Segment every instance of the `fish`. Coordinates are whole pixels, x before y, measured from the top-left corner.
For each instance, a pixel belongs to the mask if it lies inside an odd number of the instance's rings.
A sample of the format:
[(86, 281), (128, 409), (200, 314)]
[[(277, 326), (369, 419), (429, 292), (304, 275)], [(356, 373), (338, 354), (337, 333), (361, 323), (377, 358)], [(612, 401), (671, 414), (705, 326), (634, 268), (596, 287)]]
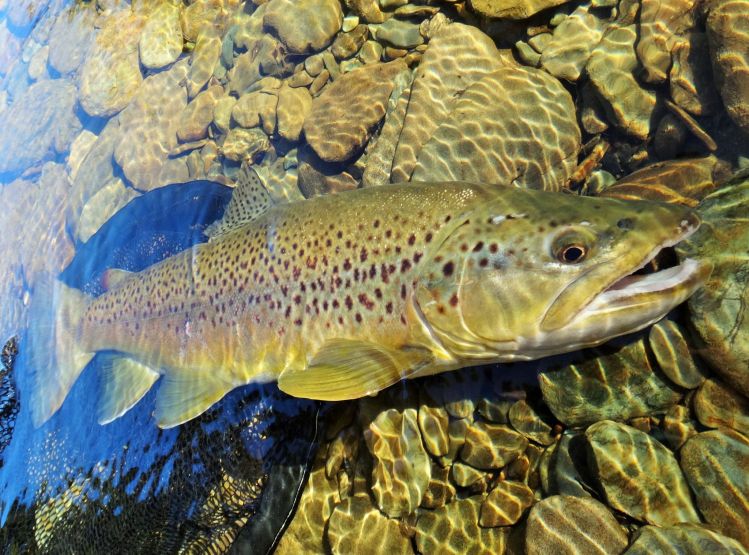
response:
[(392, 184), (277, 205), (253, 169), (245, 163), (223, 218), (208, 229), (210, 239), (134, 274), (113, 268), (105, 272), (106, 291), (95, 297), (56, 281), (50, 288), (56, 309), (32, 325), (30, 342), (36, 375), (31, 406), (34, 425), (41, 425), (57, 411), (81, 371), (97, 353), (103, 358), (99, 399), (97, 420), (104, 425), (128, 411), (159, 381), (154, 413), (158, 427), (170, 428), (196, 418), (233, 389), (247, 384), (274, 382), (290, 396), (334, 402), (374, 395), (397, 382), (483, 364), (533, 360), (597, 345), (651, 325), (689, 297), (710, 276), (710, 264), (692, 259), (650, 274), (638, 272), (664, 249), (677, 244), (699, 228), (700, 216), (690, 208), (647, 201), (608, 199), (464, 182)]

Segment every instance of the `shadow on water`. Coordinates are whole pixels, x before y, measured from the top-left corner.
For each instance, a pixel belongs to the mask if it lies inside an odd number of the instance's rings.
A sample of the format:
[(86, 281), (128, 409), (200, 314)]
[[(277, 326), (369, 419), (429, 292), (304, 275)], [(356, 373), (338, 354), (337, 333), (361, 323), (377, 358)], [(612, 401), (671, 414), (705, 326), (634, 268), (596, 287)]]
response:
[[(29, 369), (21, 337), (19, 354), (12, 371), (2, 374), (2, 432), (9, 430), (0, 470), (0, 542), (20, 551), (110, 552), (173, 552), (190, 547), (201, 551), (229, 543), (247, 522), (243, 537), (251, 536), (254, 553), (270, 550), (293, 507), (314, 449), (320, 408), (317, 403), (289, 398), (272, 385), (248, 386), (234, 390), (201, 417), (175, 428), (160, 431), (152, 417), (156, 387), (122, 417), (103, 427), (96, 420), (99, 386), (99, 356), (86, 367), (59, 411), (43, 426), (35, 430), (27, 402), (30, 389)], [(79, 246), (75, 258), (59, 278), (69, 285), (97, 295), (102, 292), (101, 275), (108, 267), (137, 271), (205, 240), (203, 229), (223, 213), (232, 189), (206, 180), (162, 187), (135, 199), (113, 217), (86, 243)]]

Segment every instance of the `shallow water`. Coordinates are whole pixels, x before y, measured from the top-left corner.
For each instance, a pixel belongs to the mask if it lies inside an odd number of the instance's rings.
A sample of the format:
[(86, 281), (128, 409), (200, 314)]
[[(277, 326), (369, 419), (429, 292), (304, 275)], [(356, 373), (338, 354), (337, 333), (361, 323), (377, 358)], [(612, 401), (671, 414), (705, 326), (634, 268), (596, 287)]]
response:
[[(634, 0), (579, 2), (444, 2), (303, 0), (85, 1), (0, 0), (0, 238), (0, 342), (8, 341), (0, 377), (0, 537), (8, 552), (353, 552), (390, 553), (602, 551), (656, 552), (672, 545), (691, 554), (709, 548), (743, 554), (749, 547), (744, 521), (749, 518), (749, 339), (743, 319), (749, 271), (747, 214), (749, 11), (738, 1)], [(32, 417), (39, 358), (29, 347), (60, 311), (62, 297), (47, 294), (55, 282), (94, 297), (105, 293), (108, 268), (138, 272), (181, 252), (198, 253), (228, 206), (243, 163), (254, 169), (272, 205), (404, 181), (466, 181), (616, 198), (658, 200), (696, 208), (706, 223), (672, 258), (690, 256), (716, 265), (704, 289), (655, 326), (598, 348), (535, 362), (484, 366), (396, 384), (373, 397), (336, 403), (291, 398), (273, 383), (238, 386), (198, 417), (169, 429), (158, 428), (157, 386), (110, 424), (97, 423), (111, 351), (97, 351), (50, 420), (36, 427)]]

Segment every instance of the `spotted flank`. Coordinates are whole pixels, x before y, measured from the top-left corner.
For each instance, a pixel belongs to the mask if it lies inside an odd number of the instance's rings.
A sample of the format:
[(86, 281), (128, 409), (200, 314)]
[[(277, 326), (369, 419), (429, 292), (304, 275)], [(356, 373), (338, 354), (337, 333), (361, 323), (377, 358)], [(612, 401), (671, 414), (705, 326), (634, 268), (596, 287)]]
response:
[(132, 275), (115, 269), (106, 274), (107, 291), (94, 299), (59, 284), (56, 294), (63, 310), (36, 340), (38, 384), (33, 402), (35, 423), (41, 424), (57, 410), (81, 370), (97, 351), (108, 355), (98, 417), (103, 424), (119, 417), (137, 403), (154, 384), (158, 387), (155, 416), (160, 427), (172, 427), (198, 416), (232, 389), (248, 383), (275, 381), (290, 396), (339, 401), (373, 394), (399, 381), (485, 363), (532, 359), (594, 345), (652, 324), (690, 295), (704, 280), (709, 270), (692, 260), (653, 274), (632, 275), (665, 248), (679, 242), (699, 227), (698, 217), (689, 209), (655, 203), (581, 197), (459, 182), (395, 184), (275, 206), (254, 171), (245, 167), (224, 218), (210, 229), (211, 240)]

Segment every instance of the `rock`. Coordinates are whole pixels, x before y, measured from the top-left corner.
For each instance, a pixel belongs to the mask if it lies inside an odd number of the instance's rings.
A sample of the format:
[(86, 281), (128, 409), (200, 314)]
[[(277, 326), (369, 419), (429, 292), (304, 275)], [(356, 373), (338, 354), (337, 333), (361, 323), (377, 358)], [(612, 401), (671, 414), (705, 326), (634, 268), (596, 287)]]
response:
[(214, 117), (213, 124), (224, 134), (228, 133), (230, 125), (232, 111), (237, 102), (237, 99), (231, 96), (224, 96), (216, 101), (214, 108)]
[(669, 74), (669, 81), (671, 97), (675, 103), (693, 115), (698, 116), (712, 115), (718, 108), (720, 101), (716, 90), (710, 63), (710, 56), (706, 33), (693, 32), (687, 34), (684, 40), (677, 43), (672, 52), (672, 64)]
[(76, 239), (81, 242), (86, 242), (105, 222), (139, 194), (132, 189), (126, 187), (121, 179), (117, 178), (106, 184), (90, 198), (83, 208), (76, 227)]
[(393, 89), (396, 75), (407, 68), (401, 60), (388, 63), (368, 65), (344, 74), (312, 102), (312, 111), (305, 121), (304, 130), (307, 141), (317, 154), (324, 160), (330, 162), (347, 160), (363, 147), (369, 139), (373, 128), (385, 114), (387, 101)]
[(433, 462), (430, 476), (430, 480), (420, 506), (429, 509), (435, 509), (452, 502), (456, 495), (456, 489), (449, 480), (450, 467), (443, 467)]
[(506, 426), (481, 422), (476, 422), (470, 426), (466, 432), (465, 443), (462, 448), (460, 454), (461, 459), (473, 467), (481, 469), (499, 469), (511, 462), (521, 454), (528, 445), (528, 441), (525, 437)]
[(6, 109), (0, 113), (0, 128), (4, 129), (0, 136), (0, 173), (8, 172), (13, 173), (20, 172), (52, 156), (66, 152), (82, 126), (75, 113), (76, 105), (76, 88), (71, 82), (65, 79), (41, 81), (32, 85)]
[(658, 363), (659, 367), (668, 378), (677, 385), (689, 389), (695, 389), (701, 385), (705, 378), (696, 365), (686, 340), (680, 328), (673, 320), (665, 319), (651, 327), (648, 340), (649, 345)]
[(180, 122), (180, 116), (187, 104), (187, 93), (184, 86), (184, 81), (187, 74), (187, 61), (184, 60), (166, 71), (152, 75), (145, 80), (130, 104), (120, 115), (120, 138), (114, 148), (114, 160), (122, 167), (124, 174), (136, 189), (147, 191), (168, 184), (161, 173), (164, 169), (168, 175), (174, 168), (174, 164), (182, 164), (183, 160), (167, 160), (168, 154), (177, 144), (176, 132)]
[(510, 398), (488, 398), (484, 397), (478, 401), (477, 410), (481, 417), (491, 422), (502, 424), (510, 424), (508, 414), (510, 409), (516, 401)]
[(333, 554), (342, 554), (357, 553), (374, 555), (378, 553), (399, 554), (413, 554), (409, 538), (404, 535), (398, 521), (389, 519), (381, 514), (372, 504), (368, 497), (356, 496), (344, 500), (335, 507), (328, 522), (327, 531), (327, 538)]
[(374, 460), (372, 475), (372, 492), (379, 508), (389, 517), (401, 517), (414, 512), (419, 505), (429, 483), (431, 467), (429, 457), (423, 447), (418, 427), (416, 409), (408, 408), (402, 411), (392, 408), (383, 411), (363, 430), (367, 446)]
[(96, 117), (109, 117), (124, 109), (135, 95), (143, 80), (139, 64), (138, 45), (141, 31), (146, 19), (127, 10), (123, 10), (106, 17), (83, 64), (80, 80), (80, 104), (89, 115)]
[(176, 3), (167, 0), (158, 4), (149, 15), (140, 37), (139, 43), (140, 61), (146, 68), (157, 69), (175, 62), (182, 52), (183, 41), (180, 20), (180, 9)]
[(291, 53), (300, 54), (318, 52), (327, 46), (341, 28), (343, 16), (339, 0), (306, 0), (302, 2), (294, 0), (270, 0), (264, 16), (264, 25), (274, 32)]
[(341, 60), (349, 58), (358, 52), (367, 39), (369, 32), (366, 25), (359, 25), (349, 32), (341, 33), (337, 36), (331, 47), (330, 51), (336, 59)]
[(686, 127), (673, 113), (667, 113), (659, 120), (653, 141), (654, 150), (657, 156), (662, 159), (669, 160), (676, 158), (681, 153), (688, 136), (688, 132)]
[(692, 503), (688, 485), (672, 452), (649, 435), (629, 426), (609, 421), (601, 421), (589, 427), (585, 434), (589, 444), (592, 470), (603, 491), (610, 506), (636, 519), (660, 526), (670, 525), (682, 522), (692, 522), (699, 523), (700, 519)]
[(275, 131), (276, 123), (276, 113), (278, 101), (278, 96), (272, 92), (260, 91), (256, 91), (245, 94), (237, 101), (232, 110), (232, 119), (239, 125), (246, 128), (251, 128), (260, 125), (262, 122), (262, 127), (266, 134), (271, 134)]
[(695, 0), (643, 0), (640, 14), (639, 39), (636, 50), (638, 57), (644, 68), (643, 78), (646, 82), (657, 83), (665, 81), (668, 76), (672, 61), (672, 52), (679, 43), (684, 41), (683, 34), (695, 25)]
[(194, 98), (205, 85), (213, 74), (220, 58), (221, 50), (221, 39), (213, 30), (209, 29), (200, 33), (190, 58), (190, 66), (187, 78), (187, 90), (190, 98)]
[[(556, 418), (565, 424), (572, 426), (584, 425), (606, 419), (625, 419), (637, 416), (645, 416), (659, 412), (664, 412), (679, 401), (681, 394), (654, 370), (648, 357), (644, 340), (641, 338), (635, 342), (621, 347), (606, 346), (591, 350), (581, 361), (556, 370), (543, 371), (539, 377), (544, 400)], [(590, 358), (595, 352), (596, 358)]]
[(196, 0), (181, 11), (181, 23), (183, 36), (185, 41), (195, 43), (199, 40), (199, 36), (208, 29), (214, 28), (218, 35), (223, 25), (226, 12), (224, 9), (224, 0)]
[(687, 555), (701, 555), (705, 553), (722, 553), (734, 555), (743, 555), (748, 552), (736, 541), (716, 532), (705, 526), (693, 524), (679, 524), (679, 525), (663, 528), (650, 525), (644, 526), (635, 532), (632, 543), (625, 553), (627, 555), (649, 555), (655, 553), (677, 553)]
[(465, 443), (467, 431), (472, 421), (466, 418), (464, 419), (460, 419), (450, 420), (448, 427), (448, 451), (446, 455), (440, 459), (443, 464), (452, 464)]
[(369, 40), (364, 43), (359, 52), (359, 59), (366, 64), (371, 64), (379, 62), (382, 56), (383, 48), (379, 43), (373, 40)]
[(85, 203), (101, 188), (102, 184), (108, 183), (114, 179), (113, 155), (115, 146), (121, 138), (119, 118), (112, 118), (107, 123), (80, 162), (79, 168), (73, 180), (73, 187), (71, 196), (75, 199), (75, 204), (72, 209), (73, 218), (78, 217)]
[(419, 26), (415, 24), (399, 19), (391, 18), (378, 27), (376, 33), (376, 37), (378, 41), (382, 41), (394, 47), (408, 50), (424, 43), (424, 39), (419, 32)]
[(257, 89), (264, 76), (284, 76), (290, 74), (293, 70), (294, 66), (289, 62), (286, 49), (281, 42), (266, 33), (259, 41), (255, 42), (252, 50), (239, 55), (236, 59), (233, 67), (228, 75), (229, 79), (228, 90), (233, 93), (239, 93), (250, 92)]
[(525, 530), (525, 552), (529, 555), (563, 554), (573, 555), (587, 553), (604, 555), (623, 552), (627, 546), (627, 535), (606, 506), (591, 498), (581, 498), (569, 496), (553, 496), (542, 500), (534, 505), (529, 514)]
[(449, 417), (447, 411), (442, 407), (423, 404), (418, 408), (418, 422), (423, 442), (427, 451), (433, 456), (438, 457), (446, 455), (449, 448), (449, 439), (448, 435)]
[(518, 522), (523, 514), (534, 502), (533, 491), (524, 483), (509, 481), (501, 481), (488, 495), (481, 506), (479, 524), (484, 527), (511, 526)]
[(341, 503), (336, 480), (326, 478), (323, 458), (325, 452), (319, 449), (315, 462), (301, 496), (293, 519), (282, 536), (276, 549), (276, 553), (292, 555), (302, 553), (324, 553), (325, 527), (335, 507)]
[(262, 130), (257, 128), (249, 129), (238, 127), (230, 130), (226, 136), (223, 144), (221, 147), (221, 153), (226, 158), (237, 162), (241, 162), (245, 160), (252, 160), (260, 154), (267, 152), (270, 148), (270, 142), (267, 136)]
[(680, 451), (681, 466), (694, 493), (697, 505), (706, 522), (723, 534), (737, 540), (745, 546), (749, 544), (749, 531), (744, 525), (749, 519), (749, 474), (745, 471), (749, 466), (749, 440), (744, 436), (731, 430), (715, 430), (700, 433), (688, 440)]
[(473, 83), (504, 65), (499, 52), (491, 39), (478, 29), (459, 23), (451, 23), (440, 28), (431, 39), (417, 71), (402, 128), (394, 155), (390, 178), (391, 182), (409, 181), (417, 162), (417, 157), (423, 145), (431, 138), (438, 127), (450, 114), (454, 101)]
[(699, 209), (704, 222), (700, 229), (676, 250), (680, 258), (687, 257), (707, 259), (713, 266), (713, 272), (705, 285), (688, 302), (692, 325), (700, 342), (700, 355), (730, 388), (749, 398), (749, 328), (746, 324), (744, 307), (749, 300), (747, 281), (749, 274), (749, 257), (746, 251), (746, 246), (749, 235), (749, 224), (746, 219), (746, 208), (749, 201), (749, 178), (737, 177), (706, 197), (700, 204)]
[(303, 145), (298, 152), (298, 186), (305, 198), (325, 194), (335, 193), (358, 188), (358, 182), (351, 172), (340, 164), (326, 162), (320, 159), (308, 145)]
[(543, 10), (565, 3), (570, 0), (469, 0), (470, 9), (475, 13), (483, 17), (489, 18), (521, 20), (526, 19)]
[(685, 158), (654, 163), (633, 172), (602, 192), (601, 196), (631, 200), (652, 200), (694, 207), (708, 194), (714, 190), (724, 171), (724, 165), (713, 155), (695, 158)]
[(728, 427), (749, 436), (749, 399), (736, 392), (714, 379), (707, 379), (697, 391), (693, 401), (695, 414), (700, 423), (709, 428), (717, 428)]
[[(449, 181), (460, 180), (553, 190), (560, 189), (577, 166), (577, 156), (580, 146), (580, 133), (571, 96), (557, 79), (540, 70), (520, 66), (500, 69), (471, 84), (451, 106), (451, 112), (423, 145), (411, 176), (412, 181)], [(533, 137), (543, 137), (541, 144)]]
[(47, 71), (47, 67), (49, 51), (49, 46), (45, 45), (38, 49), (31, 59), (28, 66), (28, 74), (30, 79), (36, 81), (50, 77)]
[(458, 500), (433, 511), (426, 511), (420, 515), (416, 524), (415, 540), (418, 553), (429, 553), (451, 555), (470, 553), (504, 553), (506, 544), (506, 532), (500, 528), (480, 528), (478, 523), (481, 503), (481, 497), (470, 497), (465, 499)]
[(278, 132), (281, 137), (293, 142), (298, 141), (300, 137), (304, 122), (311, 112), (312, 108), (312, 98), (308, 90), (302, 87), (296, 88), (285, 86), (280, 89), (278, 98), (277, 115), (277, 120)]
[(67, 168), (68, 174), (71, 180), (75, 180), (82, 161), (91, 149), (98, 138), (96, 134), (84, 128), (75, 139), (71, 145), (67, 161)]
[(20, 39), (8, 30), (5, 24), (1, 24), (0, 27), (0, 43), (4, 45), (0, 52), (0, 75), (5, 75), (9, 73), (19, 57), (22, 45)]
[(551, 445), (554, 441), (552, 434), (552, 429), (530, 405), (524, 400), (519, 400), (510, 407), (508, 415), (510, 423), (514, 429), (522, 434), (532, 441), (545, 446)]
[(214, 110), (219, 97), (223, 94), (223, 90), (220, 85), (216, 85), (200, 93), (187, 105), (178, 119), (180, 123), (176, 131), (178, 139), (183, 142), (197, 141), (207, 136), (209, 126), (214, 119)]
[(662, 424), (664, 439), (672, 450), (677, 451), (691, 437), (697, 434), (696, 423), (691, 417), (689, 409), (681, 405), (675, 405), (665, 414)]
[(549, 37), (541, 49), (540, 63), (543, 68), (555, 77), (572, 81), (577, 81), (593, 50), (602, 38), (607, 23), (592, 13), (590, 5), (584, 4), (579, 6), (555, 28), (552, 35), (546, 34), (535, 37)]
[(649, 136), (657, 99), (655, 92), (642, 88), (634, 77), (634, 72), (637, 68), (638, 62), (634, 47), (637, 37), (636, 26), (631, 25), (624, 27), (614, 28), (605, 34), (602, 40), (592, 53), (586, 68), (590, 81), (602, 102), (611, 120), (624, 132), (644, 142)]
[(570, 495), (578, 497), (590, 497), (589, 490), (582, 486), (589, 481), (590, 470), (588, 467), (586, 453), (587, 446), (584, 434), (567, 431), (562, 435), (552, 454), (548, 470), (547, 492), (553, 494)]
[(383, 23), (386, 19), (386, 15), (381, 10), (377, 0), (345, 0), (346, 6), (359, 16), (363, 20), (368, 23)]
[(745, 133), (749, 131), (749, 5), (739, 0), (718, 0), (711, 5), (706, 25), (716, 83), (729, 116)]
[(486, 472), (476, 469), (469, 465), (458, 462), (452, 464), (450, 471), (450, 476), (453, 482), (458, 486), (465, 488), (471, 487), (478, 484), (481, 489), (485, 489), (486, 485)]

